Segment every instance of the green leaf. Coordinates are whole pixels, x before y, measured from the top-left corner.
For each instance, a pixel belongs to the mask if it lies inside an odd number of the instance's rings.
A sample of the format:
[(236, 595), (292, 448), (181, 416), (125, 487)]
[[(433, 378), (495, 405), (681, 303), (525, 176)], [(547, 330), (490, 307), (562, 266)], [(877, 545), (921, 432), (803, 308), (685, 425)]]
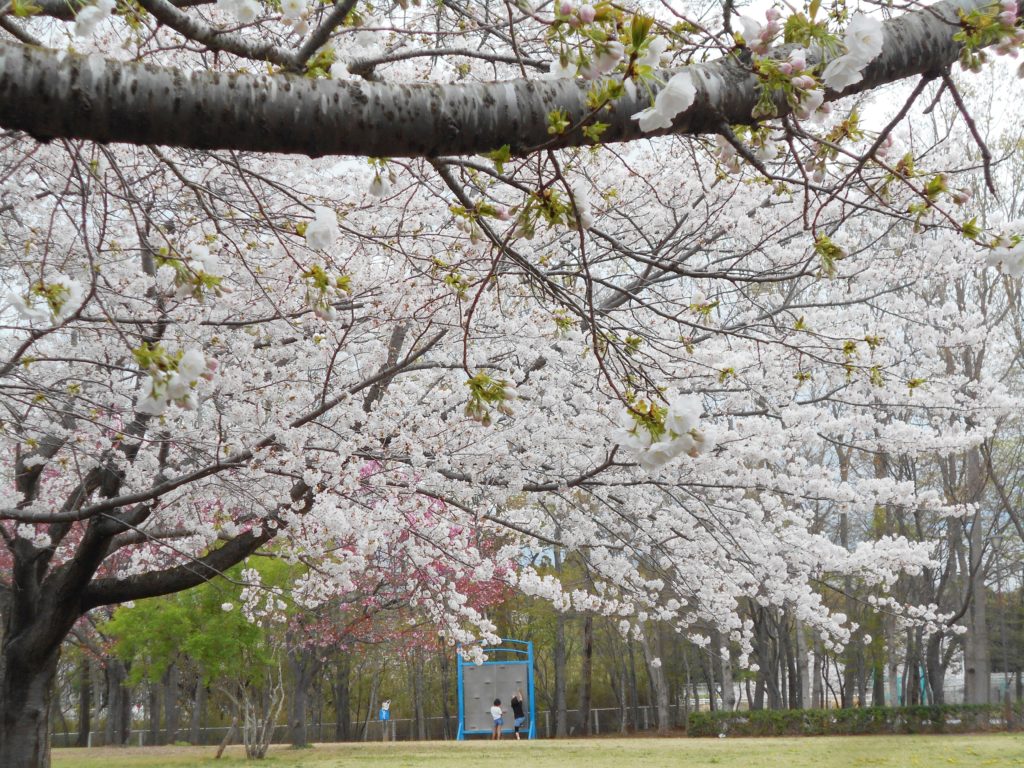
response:
[(483, 156), (494, 162), (498, 173), (503, 173), (504, 167), (504, 163), (509, 162), (511, 158), (510, 145), (506, 144), (499, 148), (483, 154)]

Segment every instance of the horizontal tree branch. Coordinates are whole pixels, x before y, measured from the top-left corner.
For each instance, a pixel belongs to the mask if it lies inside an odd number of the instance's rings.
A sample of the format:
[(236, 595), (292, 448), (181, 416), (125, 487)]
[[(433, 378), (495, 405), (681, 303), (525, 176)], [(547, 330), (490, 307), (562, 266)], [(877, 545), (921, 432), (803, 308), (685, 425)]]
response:
[[(38, 139), (69, 138), (184, 147), (303, 154), (311, 156), (342, 154), (394, 157), (428, 157), (486, 152), (508, 144), (515, 154), (526, 154), (538, 148), (588, 145), (581, 128), (591, 114), (586, 95), (591, 83), (571, 79), (515, 80), (494, 83), (412, 84), (308, 79), (294, 76), (183, 72), (150, 64), (113, 62), (96, 54), (85, 56), (2, 42), (0, 46), (0, 126), (29, 133)], [(596, 118), (608, 125), (601, 140), (618, 143), (665, 133), (694, 134), (717, 133), (723, 124), (755, 124), (751, 116), (758, 99), (758, 80), (740, 59), (729, 57), (690, 67), (699, 93), (692, 107), (677, 117), (673, 128), (644, 134), (631, 116), (650, 104), (643, 88), (602, 110)], [(886, 22), (884, 52), (866, 68), (862, 81), (840, 93), (828, 92), (828, 101), (917, 75), (941, 73), (957, 60), (961, 46), (952, 37), (960, 29), (958, 11), (989, 6), (988, 0), (947, 0)], [(558, 136), (548, 135), (548, 114), (555, 110), (564, 110), (574, 128)], [(820, 53), (810, 52), (809, 64), (820, 61)], [(787, 111), (780, 96), (779, 112)]]

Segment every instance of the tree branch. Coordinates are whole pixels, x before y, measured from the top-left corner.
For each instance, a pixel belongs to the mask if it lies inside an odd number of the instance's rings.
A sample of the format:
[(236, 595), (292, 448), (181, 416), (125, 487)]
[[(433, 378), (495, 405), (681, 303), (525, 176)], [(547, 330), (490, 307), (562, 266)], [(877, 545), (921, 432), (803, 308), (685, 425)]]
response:
[[(515, 154), (525, 154), (542, 145), (551, 148), (589, 144), (581, 129), (592, 110), (587, 104), (588, 83), (575, 80), (513, 80), (497, 83), (407, 84), (309, 79), (285, 75), (228, 74), (199, 71), (188, 74), (173, 69), (38, 49), (5, 42), (0, 45), (0, 126), (26, 132), (42, 140), (58, 137), (181, 147), (322, 155), (341, 154), (399, 157), (483, 153), (508, 144)], [(629, 141), (665, 133), (696, 134), (716, 133), (722, 124), (750, 124), (758, 96), (758, 79), (735, 57), (690, 66), (698, 92), (694, 105), (676, 118), (673, 128), (644, 134), (631, 116), (650, 104), (646, 93), (624, 97), (595, 116), (608, 125), (601, 140), (609, 142)], [(941, 72), (957, 60), (961, 46), (952, 38), (959, 29), (958, 11), (987, 7), (989, 0), (947, 0), (886, 22), (884, 52), (864, 70), (863, 80), (840, 93), (828, 91), (828, 101), (913, 76)], [(548, 113), (561, 109), (576, 128), (553, 138), (548, 133)], [(820, 52), (807, 56), (811, 67), (822, 59)], [(788, 111), (781, 94), (777, 100), (780, 115)], [(783, 46), (774, 55), (788, 55)]]

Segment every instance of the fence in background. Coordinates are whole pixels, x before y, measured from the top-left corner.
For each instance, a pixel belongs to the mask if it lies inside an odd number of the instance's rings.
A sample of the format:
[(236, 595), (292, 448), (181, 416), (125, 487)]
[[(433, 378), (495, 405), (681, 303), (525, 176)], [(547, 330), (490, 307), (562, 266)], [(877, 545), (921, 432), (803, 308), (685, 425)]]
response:
[[(651, 730), (657, 727), (656, 714), (652, 706), (641, 706), (636, 709), (602, 708), (591, 710), (591, 732), (596, 735)], [(457, 729), (457, 718), (452, 714), (446, 730), (444, 717), (427, 717), (424, 731), (427, 740), (454, 739)], [(350, 741), (381, 741), (383, 737), (382, 723), (377, 720), (350, 722)], [(416, 721), (410, 718), (395, 718), (390, 721), (388, 740), (404, 741), (419, 740), (419, 731)], [(1000, 674), (992, 674), (991, 702), (1002, 702), (1007, 691), (1013, 701), (1019, 700), (1014, 679)], [(339, 742), (335, 722), (307, 723), (307, 739), (311, 742)], [(555, 718), (551, 711), (537, 711), (537, 735), (540, 739), (554, 736)], [(199, 732), (199, 745), (219, 745), (229, 728), (225, 727), (202, 728)], [(963, 685), (957, 681), (949, 681), (944, 689), (947, 703), (961, 703), (963, 699)], [(78, 733), (53, 733), (50, 741), (54, 747), (69, 747), (77, 744)], [(149, 729), (132, 729), (128, 744), (144, 746), (152, 744)], [(689, 710), (673, 704), (670, 708), (670, 728), (681, 727)], [(568, 734), (577, 735), (583, 732), (579, 710), (568, 710)], [(274, 728), (273, 743), (289, 743), (287, 725)], [(105, 746), (104, 731), (95, 731), (89, 734), (89, 746)], [(742, 709), (748, 708), (745, 698), (737, 685), (736, 695)], [(709, 702), (703, 690), (700, 702), (700, 710), (709, 710)], [(188, 738), (191, 730), (182, 727), (178, 739), (183, 744)], [(164, 734), (161, 730), (158, 743), (164, 745)], [(869, 692), (865, 706), (873, 705)], [(240, 734), (233, 739), (233, 743), (240, 743)]]

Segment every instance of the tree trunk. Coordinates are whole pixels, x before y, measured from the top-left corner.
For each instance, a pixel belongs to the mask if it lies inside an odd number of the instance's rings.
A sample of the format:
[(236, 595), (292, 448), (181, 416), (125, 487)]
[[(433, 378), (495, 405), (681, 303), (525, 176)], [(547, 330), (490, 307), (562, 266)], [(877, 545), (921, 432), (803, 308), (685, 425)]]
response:
[(87, 747), (89, 742), (89, 735), (91, 728), (92, 673), (88, 656), (83, 652), (80, 667), (79, 710), (78, 723), (78, 733), (76, 743), (76, 747)]
[(417, 652), (412, 655), (410, 671), (413, 695), (413, 715), (415, 727), (414, 731), (417, 739), (422, 741), (427, 739), (427, 725), (424, 702), (425, 686), (422, 656)]
[(627, 672), (624, 664), (619, 670), (619, 683), (618, 687), (619, 691), (620, 729), (621, 734), (628, 732), (628, 722), (629, 718), (626, 691), (626, 682)]
[(582, 734), (590, 736), (592, 731), (591, 714), (593, 655), (593, 617), (589, 615), (585, 617), (583, 628), (583, 653), (581, 675), (580, 713)]
[(201, 731), (202, 719), (206, 706), (206, 698), (207, 690), (203, 678), (202, 669), (197, 670), (192, 709), (190, 727), (190, 736), (189, 740), (192, 745), (197, 746), (201, 745), (202, 741)]
[(6, 768), (50, 768), (49, 718), (51, 699), (59, 656), (59, 647), (48, 654), (40, 656), (19, 653), (13, 648), (16, 644), (8, 641), (9, 635), (5, 634), (4, 651), (0, 664), (0, 712), (2, 716), (0, 727), (0, 764)]
[(719, 640), (718, 645), (722, 693), (722, 709), (729, 712), (736, 710), (736, 702), (731, 651), (727, 638), (722, 640), (720, 633), (715, 633)]
[(289, 710), (289, 741), (293, 747), (308, 747), (308, 730), (307, 723), (308, 695), (311, 682), (318, 665), (313, 653), (305, 647), (299, 646), (289, 651), (287, 659), (292, 681), (292, 693)]
[(105, 741), (107, 746), (120, 746), (126, 743), (130, 735), (131, 726), (130, 713), (131, 708), (130, 691), (123, 685), (128, 673), (126, 665), (116, 658), (108, 658), (106, 670), (107, 704), (107, 720), (105, 730)]
[(631, 703), (633, 726), (635, 730), (640, 730), (640, 724), (638, 682), (636, 668), (634, 646), (632, 640), (627, 641), (629, 668), (629, 691)]
[[(983, 557), (985, 544), (983, 520), (980, 511), (975, 514), (970, 534), (968, 587), (970, 605), (966, 617), (968, 630), (964, 637), (965, 704), (990, 704), (990, 662), (986, 608), (985, 572)], [(968, 488), (975, 489), (980, 487), (980, 460), (977, 449), (972, 449), (968, 456)]]
[(947, 667), (943, 664), (941, 650), (943, 637), (941, 633), (936, 633), (930, 637), (926, 645), (925, 658), (926, 671), (929, 687), (932, 693), (932, 704), (939, 705), (945, 705), (944, 684), (944, 679)]
[(443, 739), (447, 740), (453, 737), (450, 726), (451, 720), (449, 705), (449, 680), (450, 660), (446, 649), (441, 647), (439, 653), (440, 657), (441, 679), (442, 732)]
[(178, 699), (180, 676), (180, 671), (177, 665), (173, 663), (168, 667), (165, 675), (164, 706), (166, 729), (166, 744), (173, 745), (177, 742), (180, 719), (180, 712), (178, 708)]
[(798, 680), (798, 699), (797, 704), (798, 708), (808, 708), (812, 706), (808, 657), (808, 650), (805, 631), (803, 625), (798, 619), (794, 619), (796, 666), (796, 673)]
[(349, 685), (350, 661), (348, 654), (343, 654), (337, 663), (333, 685), (335, 720), (335, 738), (339, 741), (347, 741), (351, 739), (350, 722), (350, 689)]
[(150, 746), (156, 746), (160, 744), (161, 705), (160, 685), (157, 681), (149, 681), (148, 712), (149, 725), (148, 732), (148, 742)]
[(663, 666), (660, 659), (660, 642), (656, 634), (653, 646), (646, 636), (641, 637), (641, 644), (647, 664), (649, 679), (654, 690), (657, 712), (657, 730), (660, 735), (668, 735), (670, 723), (669, 708), (669, 694)]
[[(566, 617), (562, 611), (558, 611), (556, 618), (555, 646), (553, 655), (554, 667), (554, 680), (555, 738), (565, 738), (568, 732), (567, 717), (566, 682), (566, 642), (565, 633)], [(560, 578), (562, 567), (561, 555), (557, 546), (554, 550), (554, 560), (556, 572)]]

